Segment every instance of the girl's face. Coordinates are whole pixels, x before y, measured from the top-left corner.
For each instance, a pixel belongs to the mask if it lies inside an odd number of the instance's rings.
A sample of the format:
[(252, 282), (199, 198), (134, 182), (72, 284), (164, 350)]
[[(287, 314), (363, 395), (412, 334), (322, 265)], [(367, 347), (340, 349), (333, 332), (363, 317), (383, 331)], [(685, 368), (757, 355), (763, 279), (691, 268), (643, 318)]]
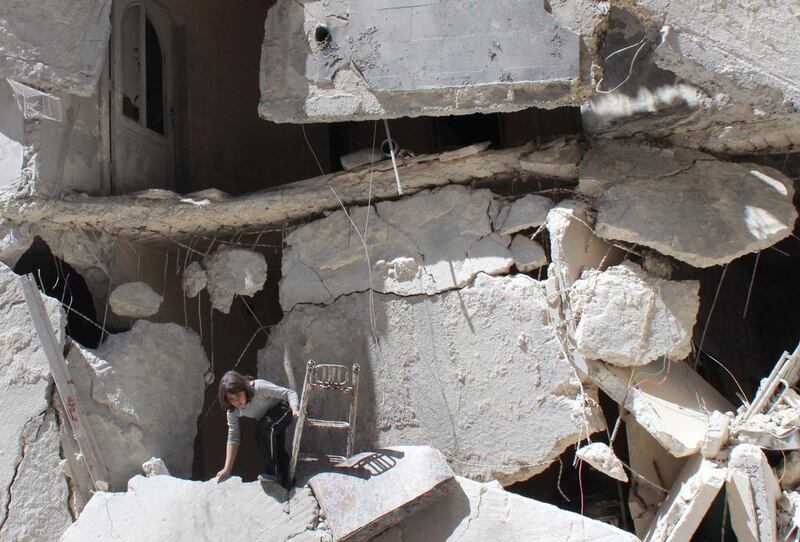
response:
[(239, 408), (243, 407), (246, 403), (247, 398), (245, 392), (241, 392), (237, 393), (228, 393), (227, 398), (228, 402), (235, 408)]

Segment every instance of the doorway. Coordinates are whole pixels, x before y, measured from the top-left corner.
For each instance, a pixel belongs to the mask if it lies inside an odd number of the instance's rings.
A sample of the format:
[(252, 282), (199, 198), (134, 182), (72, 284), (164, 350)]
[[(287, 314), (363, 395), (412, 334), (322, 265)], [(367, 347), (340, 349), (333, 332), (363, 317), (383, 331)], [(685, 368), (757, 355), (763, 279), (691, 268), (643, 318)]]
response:
[(162, 7), (151, 0), (116, 0), (113, 9), (110, 114), (111, 193), (124, 194), (150, 188), (175, 189), (174, 63), (172, 22), (170, 14)]

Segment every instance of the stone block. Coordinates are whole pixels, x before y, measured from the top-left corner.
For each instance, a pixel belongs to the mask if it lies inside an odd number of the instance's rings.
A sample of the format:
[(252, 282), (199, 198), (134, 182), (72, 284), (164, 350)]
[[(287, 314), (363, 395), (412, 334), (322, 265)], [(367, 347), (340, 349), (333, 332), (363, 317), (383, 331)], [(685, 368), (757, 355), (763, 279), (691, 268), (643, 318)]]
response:
[(548, 212), (554, 205), (551, 199), (537, 195), (526, 195), (503, 206), (495, 222), (495, 230), (502, 234), (512, 234), (527, 229), (537, 228), (546, 222)]
[(534, 241), (523, 235), (516, 235), (512, 240), (510, 249), (515, 265), (519, 271), (525, 272), (529, 272), (542, 267), (547, 264), (547, 260), (545, 252), (540, 243)]
[(354, 468), (333, 470), (315, 475), (308, 482), (326, 518), (326, 524), (337, 541), (369, 540), (380, 532), (423, 509), (442, 498), (457, 485), (453, 473), (443, 456), (434, 448), (419, 446), (399, 446), (366, 453)]

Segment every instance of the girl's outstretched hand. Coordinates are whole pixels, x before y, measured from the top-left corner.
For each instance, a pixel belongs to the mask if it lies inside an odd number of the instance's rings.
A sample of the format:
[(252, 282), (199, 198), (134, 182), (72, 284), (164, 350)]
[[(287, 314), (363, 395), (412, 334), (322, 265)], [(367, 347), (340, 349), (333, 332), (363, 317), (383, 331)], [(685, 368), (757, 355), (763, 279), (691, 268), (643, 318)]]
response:
[(227, 469), (222, 469), (216, 474), (216, 478), (217, 482), (218, 483), (222, 482), (230, 476), (230, 471), (226, 470)]

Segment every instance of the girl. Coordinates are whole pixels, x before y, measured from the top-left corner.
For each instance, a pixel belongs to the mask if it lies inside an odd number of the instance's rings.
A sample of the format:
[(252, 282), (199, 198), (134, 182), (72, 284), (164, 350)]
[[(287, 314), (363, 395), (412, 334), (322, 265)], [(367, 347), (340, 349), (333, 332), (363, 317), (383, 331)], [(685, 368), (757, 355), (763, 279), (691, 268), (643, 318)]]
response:
[(289, 457), (285, 450), (285, 431), (291, 422), (299, 413), (298, 394), (293, 390), (281, 387), (269, 381), (244, 376), (234, 371), (228, 371), (223, 376), (220, 382), (218, 394), (219, 403), (227, 412), (228, 434), (225, 465), (217, 474), (217, 480), (221, 481), (230, 476), (240, 443), (239, 421), (242, 416), (259, 420), (257, 430), (256, 439), (264, 460), (265, 472), (258, 477), (262, 481), (275, 481), (284, 486), (288, 472)]

